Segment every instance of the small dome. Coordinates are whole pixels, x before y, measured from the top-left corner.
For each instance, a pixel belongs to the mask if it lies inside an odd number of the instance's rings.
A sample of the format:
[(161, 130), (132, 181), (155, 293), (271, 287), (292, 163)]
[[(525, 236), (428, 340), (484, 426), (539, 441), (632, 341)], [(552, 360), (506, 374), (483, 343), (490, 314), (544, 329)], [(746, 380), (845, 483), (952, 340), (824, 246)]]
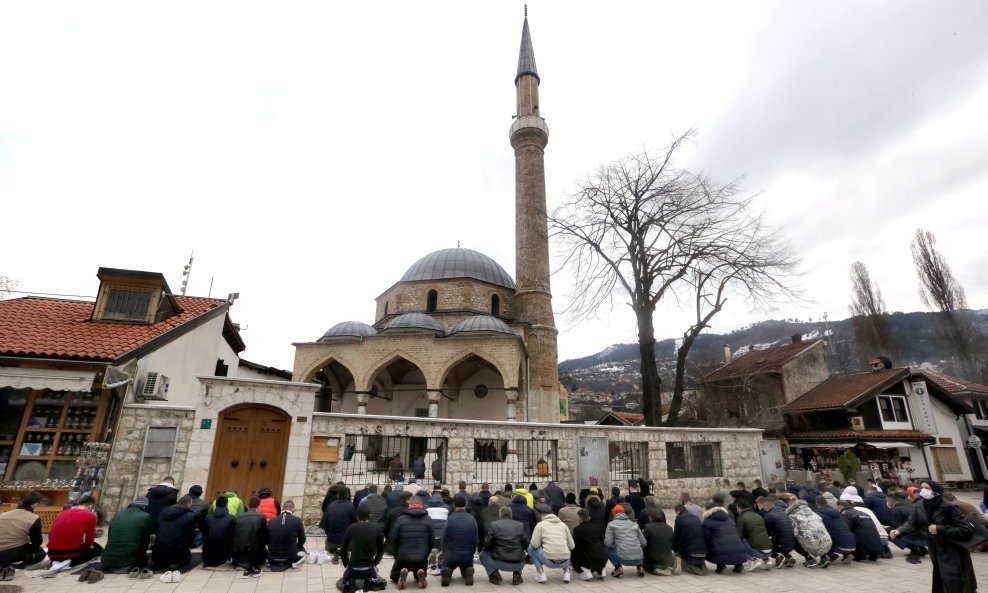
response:
[(429, 315), (422, 313), (406, 313), (398, 316), (387, 323), (381, 331), (386, 332), (390, 330), (412, 330), (416, 329), (439, 333), (444, 333), (444, 329), (442, 325)]
[(514, 335), (510, 328), (501, 320), (489, 315), (474, 315), (461, 321), (454, 327), (450, 333), (454, 334), (462, 332), (494, 332)]
[(495, 261), (489, 257), (476, 251), (464, 248), (450, 248), (437, 251), (427, 255), (411, 266), (401, 278), (400, 282), (462, 278), (471, 278), (511, 289), (515, 289), (515, 283), (507, 272)]
[(328, 330), (325, 333), (319, 341), (323, 341), (330, 338), (349, 336), (361, 337), (374, 335), (378, 333), (373, 327), (365, 323), (357, 321), (344, 321), (333, 326)]

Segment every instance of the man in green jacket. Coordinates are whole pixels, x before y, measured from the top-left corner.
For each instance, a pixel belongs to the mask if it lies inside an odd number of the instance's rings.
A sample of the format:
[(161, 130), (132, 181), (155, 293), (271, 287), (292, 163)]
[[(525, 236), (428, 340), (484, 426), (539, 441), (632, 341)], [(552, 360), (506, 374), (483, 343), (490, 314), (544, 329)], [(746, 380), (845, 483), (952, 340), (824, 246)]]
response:
[(746, 546), (749, 559), (745, 566), (746, 572), (761, 568), (767, 571), (774, 567), (774, 563), (768, 561), (772, 550), (772, 541), (769, 535), (763, 518), (752, 507), (750, 502), (742, 498), (737, 498), (736, 505), (738, 516), (736, 524), (738, 533)]
[[(229, 514), (235, 516), (244, 510), (244, 506), (242, 500), (238, 498), (237, 493), (232, 491), (229, 491), (222, 494), (228, 499), (228, 510)], [(215, 500), (210, 506), (209, 512), (211, 513), (215, 511), (216, 505)]]
[(138, 496), (131, 505), (116, 514), (110, 523), (107, 543), (102, 554), (102, 562), (105, 568), (112, 571), (144, 568), (147, 562), (147, 551), (150, 537), (152, 520), (147, 510), (149, 503), (148, 497)]

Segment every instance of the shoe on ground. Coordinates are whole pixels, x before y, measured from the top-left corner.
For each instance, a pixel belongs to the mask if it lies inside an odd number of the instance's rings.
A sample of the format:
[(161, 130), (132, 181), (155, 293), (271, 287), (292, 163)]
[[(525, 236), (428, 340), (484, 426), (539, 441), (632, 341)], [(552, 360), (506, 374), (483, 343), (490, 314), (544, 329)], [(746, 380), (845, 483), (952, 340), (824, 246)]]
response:
[(172, 572), (170, 571), (164, 571), (159, 577), (159, 581), (160, 581), (164, 583), (171, 583), (172, 581)]
[(104, 578), (104, 573), (98, 570), (91, 570), (86, 583), (93, 584), (98, 582)]
[(804, 563), (804, 567), (812, 569), (819, 568), (819, 563), (816, 559), (808, 558)]
[(536, 583), (546, 583), (548, 580), (547, 576), (544, 571), (540, 572), (537, 571), (535, 575), (535, 579)]
[(854, 559), (853, 555), (849, 554), (847, 554), (841, 559), (841, 563), (847, 565), (851, 564), (854, 560)]
[(489, 575), (489, 583), (494, 585), (498, 585), (502, 584), (503, 580), (499, 572), (500, 571), (495, 570), (494, 572)]
[(785, 565), (786, 559), (781, 553), (777, 553), (772, 556), (773, 563), (775, 568), (781, 568)]
[(734, 573), (740, 573), (744, 571), (744, 565), (742, 564), (736, 564), (738, 565), (734, 565), (733, 569), (732, 569)]
[(78, 578), (78, 582), (87, 582), (89, 578), (92, 571), (91, 569), (87, 569), (82, 572)]
[(922, 557), (917, 554), (909, 554), (906, 558), (906, 562), (913, 564), (922, 564)]
[(791, 557), (786, 558), (785, 567), (788, 568), (793, 568), (796, 564), (796, 559)]
[(425, 571), (429, 575), (437, 576), (441, 575), (441, 569), (437, 566), (431, 566)]
[(598, 580), (603, 580), (604, 576), (603, 572), (599, 571), (595, 571), (591, 573), (593, 577)]
[(572, 569), (570, 567), (566, 567), (563, 571), (563, 582), (568, 584), (571, 580)]
[(145, 568), (140, 570), (141, 571), (138, 577), (139, 580), (146, 580), (154, 577), (154, 572), (149, 569)]
[(824, 555), (821, 559), (818, 565), (819, 568), (826, 568), (832, 563), (832, 559), (828, 556)]
[(638, 578), (639, 577), (644, 577), (645, 575), (645, 571), (643, 565), (637, 565), (636, 570)]
[(769, 559), (762, 559), (761, 561), (763, 570), (767, 571), (778, 567), (770, 557)]
[(452, 568), (447, 567), (441, 570), (441, 587), (449, 587), (452, 575)]
[(523, 583), (523, 579), (522, 575), (520, 571), (515, 571), (512, 575), (512, 585), (518, 586)]
[(420, 589), (426, 589), (428, 584), (427, 577), (425, 570), (420, 569), (415, 573), (415, 578), (417, 582)]
[(251, 578), (253, 574), (253, 570), (249, 568), (244, 570), (242, 574), (242, 578)]
[(141, 570), (139, 567), (133, 567), (129, 572), (127, 576), (128, 579), (136, 579), (140, 576)]
[(474, 568), (471, 566), (466, 566), (462, 571), (464, 582), (466, 586), (472, 586), (474, 581)]
[(583, 568), (580, 573), (579, 578), (582, 580), (587, 581), (593, 579), (593, 575), (589, 569)]
[(399, 590), (405, 590), (406, 586), (408, 574), (408, 568), (402, 568), (400, 572), (398, 581), (397, 585)]

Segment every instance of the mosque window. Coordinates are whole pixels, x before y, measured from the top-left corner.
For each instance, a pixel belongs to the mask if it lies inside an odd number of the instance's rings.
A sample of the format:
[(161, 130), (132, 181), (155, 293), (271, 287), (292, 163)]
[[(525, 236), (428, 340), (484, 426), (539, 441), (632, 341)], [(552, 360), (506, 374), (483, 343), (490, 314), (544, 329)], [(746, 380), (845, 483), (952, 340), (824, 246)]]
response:
[(477, 398), (481, 399), (485, 398), (488, 394), (489, 390), (487, 386), (483, 384), (478, 384), (474, 389), (474, 394)]
[(389, 303), (386, 301), (384, 309), (384, 315), (386, 316), (388, 315), (389, 307)]
[(436, 290), (430, 290), (427, 295), (427, 301), (426, 312), (435, 312), (437, 309), (438, 294)]
[(495, 294), (491, 299), (491, 315), (497, 317), (500, 315), (500, 301), (499, 296)]

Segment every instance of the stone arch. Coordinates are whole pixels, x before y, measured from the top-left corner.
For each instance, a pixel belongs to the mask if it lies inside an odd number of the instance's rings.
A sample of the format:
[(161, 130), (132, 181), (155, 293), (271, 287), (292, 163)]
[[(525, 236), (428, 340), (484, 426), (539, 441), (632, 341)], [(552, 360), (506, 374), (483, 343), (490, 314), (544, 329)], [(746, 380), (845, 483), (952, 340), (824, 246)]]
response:
[(302, 382), (307, 383), (312, 382), (317, 373), (327, 365), (335, 362), (347, 369), (355, 379), (358, 374), (353, 371), (359, 367), (346, 359), (346, 358), (334, 353), (320, 358), (305, 369), (301, 375), (301, 378), (296, 382)]
[(451, 370), (461, 363), (473, 356), (481, 359), (493, 366), (495, 370), (499, 373), (505, 386), (517, 387), (515, 385), (511, 385), (513, 376), (499, 359), (479, 349), (471, 348), (456, 353), (445, 361), (440, 367), (440, 373), (437, 378), (436, 385), (441, 386), (445, 383)]
[(504, 421), (508, 415), (509, 392), (512, 386), (510, 376), (506, 376), (497, 360), (490, 356), (473, 349), (460, 353), (449, 361), (443, 368), (442, 379), (439, 383), (448, 399), (447, 410), (447, 417), (477, 420), (489, 420)]
[(369, 391), (381, 371), (400, 359), (402, 359), (414, 365), (421, 371), (425, 378), (428, 387), (429, 378), (428, 367), (417, 357), (410, 355), (407, 352), (396, 350), (378, 359), (378, 362), (374, 364), (360, 377), (359, 382), (356, 383), (361, 391)]

